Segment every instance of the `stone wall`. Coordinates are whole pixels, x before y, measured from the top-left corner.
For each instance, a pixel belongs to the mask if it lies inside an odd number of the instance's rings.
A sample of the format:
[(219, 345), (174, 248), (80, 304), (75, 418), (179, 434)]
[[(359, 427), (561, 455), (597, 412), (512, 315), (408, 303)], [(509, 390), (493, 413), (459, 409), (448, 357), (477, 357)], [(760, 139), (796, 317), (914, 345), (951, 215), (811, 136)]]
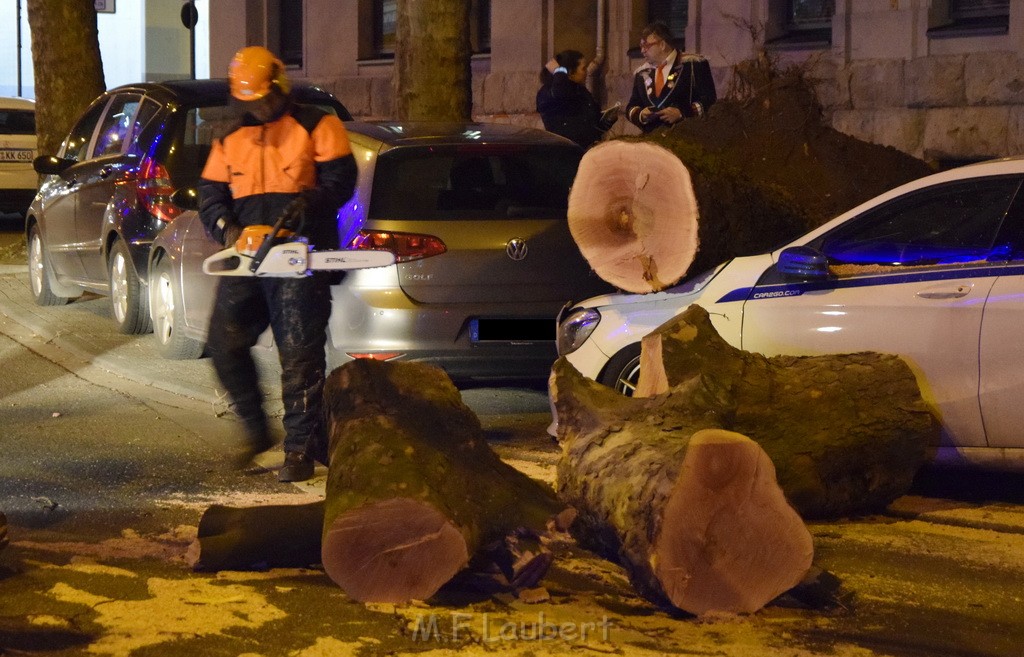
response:
[(834, 67), (831, 76), (816, 76), (816, 86), (834, 128), (865, 140), (891, 146), (924, 159), (947, 160), (965, 160), (1024, 154), (1024, 57), (1010, 52), (985, 52), (972, 54), (925, 57), (912, 60), (859, 60), (842, 67)]

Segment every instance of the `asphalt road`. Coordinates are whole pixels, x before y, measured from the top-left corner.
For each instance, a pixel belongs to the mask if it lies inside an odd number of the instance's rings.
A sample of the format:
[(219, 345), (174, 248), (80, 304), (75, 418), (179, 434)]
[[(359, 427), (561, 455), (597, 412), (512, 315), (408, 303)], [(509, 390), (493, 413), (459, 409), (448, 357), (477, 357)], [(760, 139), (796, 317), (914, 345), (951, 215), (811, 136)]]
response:
[[(239, 437), (206, 361), (176, 362), (159, 360), (147, 338), (113, 334), (103, 297), (87, 297), (61, 308), (36, 308), (27, 294), (27, 276), (16, 253), (0, 269), (0, 508), (10, 519), (11, 545), (0, 553), (0, 655), (406, 655), (561, 655), (565, 654), (805, 656), (1020, 656), (1024, 651), (1024, 478), (932, 472), (921, 477), (914, 492), (881, 515), (812, 525), (816, 566), (827, 574), (753, 615), (697, 619), (659, 609), (636, 596), (620, 569), (561, 539), (551, 545), (557, 559), (543, 584), (549, 599), (530, 604), (481, 574), (460, 578), (429, 601), (404, 605), (364, 605), (353, 602), (317, 568), (210, 574), (192, 573), (185, 561), (200, 514), (212, 503), (245, 505), (308, 502), (322, 496), (324, 470), (310, 483), (279, 484), (273, 474), (281, 455), (271, 451), (242, 473), (225, 465)], [(538, 479), (551, 480), (558, 449), (543, 431), (550, 418), (543, 390), (483, 388), (464, 391), (464, 398), (480, 417), (490, 443), (506, 459)], [(274, 378), (272, 353), (263, 359), (270, 381)], [(0, 262), (8, 251), (0, 238)]]

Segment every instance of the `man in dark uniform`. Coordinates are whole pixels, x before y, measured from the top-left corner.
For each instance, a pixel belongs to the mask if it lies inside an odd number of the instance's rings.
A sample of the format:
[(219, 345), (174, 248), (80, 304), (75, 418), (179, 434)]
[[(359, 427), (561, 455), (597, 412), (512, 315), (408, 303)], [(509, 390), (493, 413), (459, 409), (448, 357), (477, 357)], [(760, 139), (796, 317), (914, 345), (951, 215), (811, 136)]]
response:
[[(283, 215), (304, 214), (301, 233), (318, 250), (337, 249), (339, 240), (336, 212), (352, 196), (358, 172), (344, 126), (337, 116), (293, 103), (283, 63), (265, 48), (251, 45), (238, 51), (229, 68), (230, 92), (246, 113), (238, 126), (214, 144), (202, 174), (200, 218), (210, 235), (227, 247), (235, 243), (245, 226), (272, 225)], [(313, 476), (313, 459), (327, 460), (322, 408), (322, 391), (324, 383), (326, 329), (331, 307), (331, 272), (316, 272), (311, 276), (299, 278), (253, 277), (222, 277), (218, 285), (207, 343), (218, 379), (227, 391), (245, 429), (247, 443), (238, 458), (240, 465), (272, 446), (255, 364), (250, 351), (268, 325), (272, 329), (282, 369), (281, 383), (284, 406), (285, 460), (278, 479), (282, 481), (303, 481)]]
[(701, 55), (679, 52), (672, 46), (672, 38), (667, 25), (661, 22), (654, 22), (643, 29), (640, 47), (646, 62), (635, 71), (632, 94), (626, 109), (626, 117), (646, 133), (660, 126), (672, 125), (687, 117), (701, 117), (717, 99), (714, 82), (708, 60)]

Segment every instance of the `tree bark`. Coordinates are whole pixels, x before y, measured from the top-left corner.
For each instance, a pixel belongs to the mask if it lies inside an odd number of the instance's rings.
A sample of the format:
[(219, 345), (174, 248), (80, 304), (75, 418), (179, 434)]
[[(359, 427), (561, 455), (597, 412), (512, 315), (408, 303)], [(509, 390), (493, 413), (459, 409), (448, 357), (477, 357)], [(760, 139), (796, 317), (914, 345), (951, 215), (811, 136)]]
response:
[(32, 39), (32, 53), (35, 85), (38, 149), (41, 154), (55, 154), (64, 138), (82, 111), (105, 89), (105, 85), (98, 39), (96, 11), (93, 0), (27, 0), (27, 13)]
[[(694, 507), (694, 513), (712, 503), (727, 505), (715, 518), (744, 517), (741, 498), (731, 502), (717, 493), (703, 496), (680, 475), (694, 436), (705, 430), (725, 430), (747, 436), (758, 444), (774, 464), (778, 483), (790, 504), (805, 518), (833, 517), (877, 509), (907, 491), (928, 449), (938, 441), (939, 426), (922, 399), (911, 369), (898, 357), (867, 353), (835, 356), (766, 358), (733, 348), (717, 335), (704, 310), (695, 305), (650, 335), (643, 344), (641, 385), (655, 396), (627, 398), (582, 376), (564, 358), (557, 361), (552, 371), (551, 390), (563, 455), (558, 467), (557, 491), (562, 499), (580, 512), (572, 532), (583, 545), (624, 564), (638, 590), (652, 599), (700, 610), (700, 605), (673, 593), (679, 584), (664, 580), (658, 568), (672, 554), (704, 535), (681, 517), (679, 509)], [(711, 563), (735, 563), (751, 540), (736, 529), (723, 532), (717, 548), (722, 556)], [(784, 546), (796, 541), (796, 534), (788, 530), (775, 537)], [(666, 528), (683, 525), (674, 535), (665, 534)], [(777, 571), (793, 574), (792, 563)], [(754, 577), (740, 567), (738, 577)], [(756, 542), (758, 550), (772, 543)]]
[(402, 121), (416, 120), (461, 122), (470, 120), (472, 110), (469, 27), (470, 3), (463, 0), (398, 0), (397, 11), (394, 93), (396, 119)]
[(233, 507), (213, 505), (205, 511), (200, 521), (196, 539), (190, 547), (187, 560), (195, 571), (246, 570), (263, 570), (273, 568), (293, 568), (306, 567), (320, 563), (321, 536), (324, 502), (316, 502), (302, 505), (282, 505), (251, 507)]
[(569, 197), (568, 222), (571, 233), (581, 252), (602, 279), (624, 290), (636, 293), (658, 291), (673, 284), (686, 273), (696, 255), (698, 244), (698, 205), (689, 171), (673, 153), (655, 144), (617, 140), (600, 144), (589, 150), (582, 160)]
[(323, 390), (330, 420), (331, 454), (323, 528), (322, 562), (328, 575), (352, 597), (360, 601), (395, 602), (429, 598), (481, 548), (522, 526), (543, 532), (551, 518), (564, 509), (551, 490), (502, 462), (486, 443), (478, 419), (462, 402), (459, 392), (440, 368), (413, 362), (385, 363), (358, 359), (333, 371)]

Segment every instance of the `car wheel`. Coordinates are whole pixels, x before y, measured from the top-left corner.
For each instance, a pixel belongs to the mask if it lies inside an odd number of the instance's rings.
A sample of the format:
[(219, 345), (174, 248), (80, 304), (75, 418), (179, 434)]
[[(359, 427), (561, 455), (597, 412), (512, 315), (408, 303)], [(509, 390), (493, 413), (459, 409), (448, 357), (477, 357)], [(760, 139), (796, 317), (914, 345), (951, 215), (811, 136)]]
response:
[(113, 318), (120, 332), (126, 334), (139, 334), (149, 332), (151, 328), (148, 304), (148, 298), (141, 294), (141, 285), (125, 243), (119, 239), (112, 246), (108, 261), (110, 297)]
[(637, 343), (624, 348), (610, 359), (600, 375), (599, 382), (628, 397), (632, 397), (638, 383), (640, 371), (640, 359), (641, 345)]
[(150, 303), (153, 329), (157, 342), (157, 348), (161, 356), (169, 359), (184, 360), (199, 358), (203, 354), (204, 344), (183, 334), (184, 318), (182, 297), (174, 278), (169, 258), (164, 257), (156, 261), (151, 269), (149, 281)]
[(53, 275), (40, 233), (37, 225), (33, 225), (29, 230), (28, 241), (28, 256), (29, 278), (31, 292), (36, 304), (42, 306), (66, 305), (71, 297), (61, 296), (53, 292), (49, 282)]

